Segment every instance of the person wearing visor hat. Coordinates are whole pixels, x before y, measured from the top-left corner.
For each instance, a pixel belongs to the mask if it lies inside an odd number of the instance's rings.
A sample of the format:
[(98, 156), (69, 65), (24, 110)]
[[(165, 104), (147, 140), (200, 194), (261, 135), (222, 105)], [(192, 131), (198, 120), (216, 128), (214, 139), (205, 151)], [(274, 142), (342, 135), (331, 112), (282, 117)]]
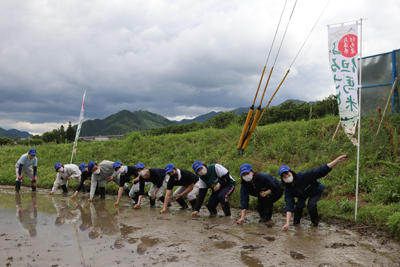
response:
[(22, 181), (22, 174), (24, 174), (31, 180), (32, 186), (31, 184), (32, 190), (32, 191), (36, 191), (37, 173), (37, 163), (38, 161), (36, 155), (36, 149), (34, 148), (30, 148), (28, 152), (22, 155), (17, 162), (15, 166), (16, 172), (16, 181), (15, 188), (16, 192), (19, 192), (20, 190), (21, 185)]
[[(279, 174), (282, 180), (285, 189), (286, 215), (286, 223), (282, 228), (282, 230), (287, 230), (293, 213), (294, 213), (294, 217), (293, 224), (296, 225), (300, 224), (303, 210), (305, 206), (305, 201), (308, 199), (307, 207), (311, 221), (314, 226), (318, 226), (319, 220), (317, 208), (317, 202), (321, 197), (325, 187), (325, 186), (316, 180), (327, 175), (338, 162), (344, 161), (347, 157), (347, 155), (341, 155), (331, 162), (315, 169), (297, 173), (293, 171), (290, 167), (284, 165), (279, 168)], [(294, 201), (296, 197), (298, 201)]]
[(260, 222), (265, 222), (269, 221), (272, 217), (273, 207), (273, 203), (280, 199), (283, 193), (283, 190), (281, 186), (281, 182), (272, 176), (266, 173), (259, 172), (255, 172), (250, 164), (246, 163), (240, 166), (240, 173), (242, 180), (240, 192), (240, 199), (241, 217), (237, 221), (238, 224), (242, 224), (245, 219), (245, 215), (249, 205), (249, 197), (250, 195), (258, 198), (257, 205), (257, 209), (259, 213), (260, 217)]
[(165, 213), (168, 206), (171, 193), (174, 186), (180, 186), (173, 192), (173, 197), (182, 209), (187, 209), (188, 205), (184, 199), (186, 196), (194, 210), (196, 203), (196, 198), (199, 191), (198, 176), (187, 170), (180, 169), (176, 168), (174, 164), (167, 164), (165, 167), (165, 172), (169, 177), (166, 188), (166, 192), (164, 204), (163, 208), (159, 213)]
[(78, 195), (79, 191), (83, 190), (85, 193), (85, 184), (84, 184), (86, 180), (90, 180), (91, 178), (92, 173), (88, 170), (88, 166), (84, 163), (83, 163), (79, 165), (79, 169), (81, 172), (80, 182), (78, 186), (75, 191), (71, 197), (71, 199), (73, 199)]
[(150, 200), (150, 206), (153, 207), (157, 198), (159, 200), (163, 203), (165, 199), (164, 196), (164, 192), (166, 185), (166, 179), (165, 181), (166, 174), (164, 169), (154, 168), (147, 169), (143, 163), (139, 162), (135, 166), (139, 174), (139, 190), (138, 194), (139, 194), (138, 200), (134, 207), (135, 208), (140, 208), (141, 201), (144, 195), (145, 183), (147, 181), (153, 183), (148, 193)]
[(80, 182), (81, 174), (81, 172), (77, 165), (73, 164), (68, 164), (64, 165), (58, 162), (54, 165), (55, 170), (57, 173), (56, 179), (55, 180), (51, 191), (50, 194), (54, 194), (55, 190), (61, 186), (62, 189), (64, 194), (68, 193), (67, 186), (67, 181), (73, 178), (77, 179), (79, 183)]
[(105, 199), (105, 189), (107, 182), (113, 180), (118, 184), (120, 182), (113, 177), (114, 171), (113, 166), (114, 162), (108, 160), (104, 160), (98, 164), (92, 161), (88, 163), (88, 169), (92, 174), (91, 180), (90, 195), (88, 201), (91, 202), (93, 201), (93, 198), (97, 189), (100, 195), (101, 199)]
[(114, 170), (113, 177), (117, 177), (114, 179), (119, 181), (119, 187), (117, 200), (114, 205), (118, 207), (120, 200), (123, 193), (125, 187), (125, 191), (126, 189), (129, 196), (129, 188), (124, 184), (132, 182), (130, 181), (132, 176), (138, 179), (138, 174), (137, 170), (135, 166), (127, 166), (123, 164), (119, 161), (115, 161), (113, 165)]
[(192, 168), (199, 177), (199, 193), (197, 199), (196, 206), (194, 210), (191, 214), (193, 217), (197, 215), (203, 203), (205, 197), (209, 188), (213, 189), (210, 197), (206, 206), (209, 211), (211, 216), (217, 215), (217, 206), (220, 202), (225, 216), (231, 216), (229, 201), (229, 197), (233, 192), (235, 188), (236, 182), (229, 173), (229, 172), (226, 168), (219, 164), (211, 164), (207, 166), (203, 162), (199, 161), (195, 161), (192, 166)]

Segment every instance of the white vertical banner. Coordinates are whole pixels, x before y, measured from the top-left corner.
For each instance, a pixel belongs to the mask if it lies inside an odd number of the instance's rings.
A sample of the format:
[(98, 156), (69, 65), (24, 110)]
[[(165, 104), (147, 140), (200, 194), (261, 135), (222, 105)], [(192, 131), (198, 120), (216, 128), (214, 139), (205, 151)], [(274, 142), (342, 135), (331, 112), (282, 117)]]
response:
[(345, 25), (340, 23), (338, 26), (328, 26), (329, 61), (337, 94), (337, 98), (339, 110), (340, 120), (344, 131), (354, 145), (358, 144), (356, 136), (356, 128), (359, 117), (358, 92), (358, 37), (358, 22), (353, 22), (355, 23)]
[(83, 120), (84, 118), (85, 98), (86, 94), (86, 88), (83, 95), (83, 97), (82, 104), (80, 114), (79, 122), (77, 128), (75, 139), (72, 152), (70, 163), (72, 163), (73, 156), (76, 154), (76, 150), (79, 137)]

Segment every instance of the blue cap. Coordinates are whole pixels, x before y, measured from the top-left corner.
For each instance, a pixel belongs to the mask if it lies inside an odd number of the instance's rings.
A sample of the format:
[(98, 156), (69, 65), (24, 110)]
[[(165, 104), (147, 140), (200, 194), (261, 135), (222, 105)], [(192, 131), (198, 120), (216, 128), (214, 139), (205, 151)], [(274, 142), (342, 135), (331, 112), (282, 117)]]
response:
[(91, 172), (93, 168), (96, 164), (94, 161), (92, 161), (88, 163), (88, 170)]
[(284, 172), (288, 172), (291, 171), (290, 167), (286, 166), (287, 165), (282, 165), (279, 169), (279, 174), (281, 177)]
[(122, 163), (119, 161), (117, 161), (113, 163), (113, 168), (115, 169), (121, 167)]
[(248, 173), (253, 170), (251, 165), (247, 163), (245, 163), (241, 165), (240, 168), (240, 173), (241, 177), (244, 173)]
[(56, 162), (54, 166), (54, 167), (57, 173), (57, 171), (61, 166), (62, 168), (62, 164), (58, 162)]
[(82, 173), (84, 171), (86, 167), (85, 163), (83, 163), (79, 165), (79, 168)]
[(144, 169), (145, 167), (146, 166), (142, 163), (140, 162), (135, 165), (136, 169)]
[(203, 166), (205, 165), (200, 161), (195, 161), (192, 166), (192, 170), (193, 169), (196, 174), (198, 170)]
[(173, 164), (167, 164), (165, 167), (165, 171), (167, 174), (171, 172), (172, 172), (172, 171), (175, 167), (175, 165)]
[(30, 148), (29, 150), (29, 154), (33, 156), (37, 155), (36, 154), (36, 149), (34, 148)]

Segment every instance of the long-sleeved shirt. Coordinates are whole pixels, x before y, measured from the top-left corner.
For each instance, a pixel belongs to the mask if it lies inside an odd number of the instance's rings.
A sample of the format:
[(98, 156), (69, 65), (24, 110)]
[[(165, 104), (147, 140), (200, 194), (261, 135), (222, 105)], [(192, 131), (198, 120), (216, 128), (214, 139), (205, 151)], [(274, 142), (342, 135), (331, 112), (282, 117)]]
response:
[(285, 184), (285, 193), (286, 211), (294, 212), (295, 197), (305, 199), (323, 192), (324, 188), (322, 184), (317, 181), (317, 179), (321, 178), (327, 175), (332, 169), (326, 164), (315, 169), (302, 172), (295, 174), (294, 181), (290, 184)]
[(167, 186), (167, 190), (172, 190), (174, 186), (188, 186), (192, 184), (195, 184), (198, 180), (199, 179), (198, 176), (191, 172), (187, 170), (183, 170), (177, 169), (177, 175), (175, 179), (172, 176), (168, 181)]
[(165, 177), (166, 174), (164, 169), (152, 168), (150, 170), (149, 168), (150, 174), (150, 178), (148, 179), (146, 179), (141, 176), (140, 175), (139, 182), (139, 195), (144, 195), (145, 182), (150, 182), (154, 184), (157, 188), (160, 188), (163, 184)]
[(254, 182), (247, 182), (243, 180), (241, 185), (240, 196), (240, 209), (248, 209), (249, 203), (249, 195), (259, 197), (260, 192), (268, 190), (271, 190), (273, 195), (274, 194), (282, 196), (281, 182), (269, 174), (260, 172), (256, 172), (254, 175)]
[(64, 171), (62, 172), (57, 172), (57, 177), (56, 179), (66, 180), (68, 178), (74, 178), (78, 180), (78, 183), (81, 176), (81, 172), (78, 166), (74, 164), (68, 164), (64, 165)]
[(96, 190), (97, 184), (99, 184), (99, 187), (105, 187), (109, 177), (113, 175), (114, 171), (113, 166), (113, 161), (104, 160), (98, 165), (100, 169), (100, 173), (98, 174), (93, 173), (92, 175), (91, 182), (90, 194), (90, 198), (93, 198)]

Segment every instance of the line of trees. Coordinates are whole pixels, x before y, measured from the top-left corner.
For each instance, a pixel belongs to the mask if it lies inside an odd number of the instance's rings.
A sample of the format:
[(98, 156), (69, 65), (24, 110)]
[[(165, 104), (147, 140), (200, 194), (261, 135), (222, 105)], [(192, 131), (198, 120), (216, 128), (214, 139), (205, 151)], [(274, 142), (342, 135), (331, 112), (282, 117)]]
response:
[(13, 144), (36, 146), (41, 144), (46, 143), (54, 142), (58, 144), (61, 143), (69, 143), (74, 141), (75, 137), (76, 131), (74, 127), (73, 128), (70, 121), (66, 131), (63, 125), (58, 129), (55, 129), (51, 131), (43, 133), (43, 136), (36, 135), (31, 138), (24, 139), (20, 139), (0, 138), (0, 146), (5, 145), (15, 145)]
[(56, 142), (57, 144), (62, 143), (67, 143), (72, 142), (74, 141), (76, 132), (74, 128), (72, 126), (70, 121), (67, 128), (67, 130), (65, 130), (63, 124), (59, 129), (55, 129), (51, 131), (43, 133), (42, 138), (43, 142), (49, 143), (50, 142)]
[[(301, 103), (296, 103), (292, 101), (288, 101), (281, 104), (281, 105), (269, 108), (265, 113), (262, 118), (259, 125), (263, 125), (283, 121), (308, 120), (323, 117), (329, 115), (338, 115), (337, 99), (335, 95), (332, 95), (323, 100), (312, 103), (303, 102)], [(225, 128), (232, 123), (236, 123), (243, 125), (247, 117), (247, 113), (243, 113), (239, 116), (232, 112), (225, 112), (216, 115), (205, 122), (196, 122), (184, 124), (172, 125), (143, 131), (143, 135), (160, 135), (170, 133), (182, 133), (194, 131), (205, 128), (214, 128), (221, 129)]]

